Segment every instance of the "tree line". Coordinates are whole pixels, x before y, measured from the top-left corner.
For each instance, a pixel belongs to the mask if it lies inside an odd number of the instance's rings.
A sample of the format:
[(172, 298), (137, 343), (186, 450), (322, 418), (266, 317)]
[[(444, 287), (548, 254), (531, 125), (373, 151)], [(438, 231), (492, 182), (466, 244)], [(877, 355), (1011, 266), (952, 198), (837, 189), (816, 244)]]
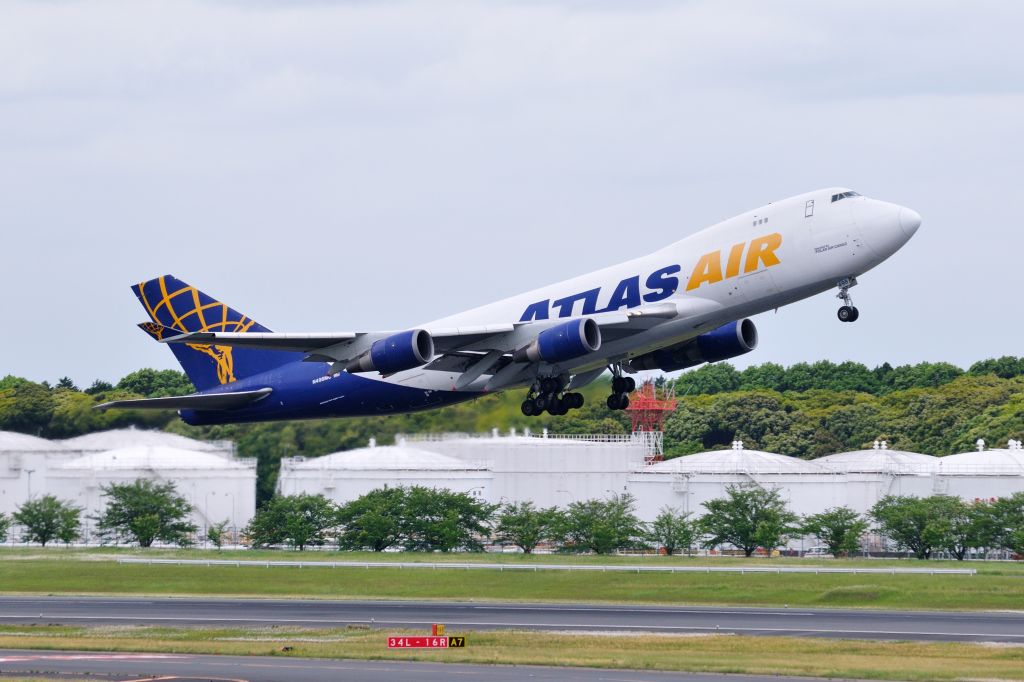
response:
[(321, 495), (278, 496), (258, 511), (244, 533), (252, 547), (288, 546), (300, 550), (313, 546), (332, 545), (342, 550), (483, 551), (487, 544), (516, 546), (528, 555), (544, 544), (560, 552), (607, 554), (623, 550), (661, 549), (669, 554), (700, 548), (711, 550), (735, 548), (749, 557), (761, 549), (770, 553), (798, 537), (816, 538), (836, 558), (859, 552), (866, 534), (872, 531), (886, 539), (892, 548), (925, 560), (942, 551), (961, 561), (973, 551), (1003, 550), (1024, 555), (1024, 492), (996, 500), (967, 502), (955, 497), (938, 495), (929, 497), (885, 496), (863, 516), (845, 505), (802, 517), (789, 510), (779, 491), (750, 484), (728, 485), (723, 497), (706, 501), (702, 515), (696, 518), (673, 507), (664, 507), (651, 523), (639, 520), (633, 496), (626, 494), (571, 502), (566, 508), (539, 508), (531, 501), (489, 504), (469, 494), (419, 486), (378, 488), (340, 505)]
[[(420, 486), (379, 488), (340, 505), (321, 495), (276, 496), (259, 510), (241, 534), (255, 548), (287, 546), (298, 550), (329, 545), (341, 550), (469, 551), (482, 552), (487, 544), (512, 545), (529, 554), (543, 543), (561, 552), (606, 554), (622, 550), (659, 548), (669, 554), (700, 547), (709, 550), (735, 548), (749, 557), (761, 549), (769, 554), (795, 538), (814, 537), (836, 558), (859, 552), (866, 534), (871, 530), (886, 538), (893, 548), (925, 561), (940, 551), (962, 561), (975, 552), (1002, 550), (1024, 555), (1024, 492), (998, 499), (967, 502), (953, 496), (885, 496), (863, 516), (845, 505), (802, 517), (789, 510), (779, 491), (749, 484), (727, 486), (723, 497), (706, 501), (703, 514), (697, 518), (665, 506), (651, 523), (637, 518), (634, 498), (628, 494), (572, 502), (567, 508), (538, 508), (530, 501), (490, 504), (470, 494)], [(177, 493), (174, 484), (142, 480), (103, 487), (103, 494), (110, 501), (96, 518), (102, 542), (126, 542), (148, 547), (157, 542), (189, 546), (198, 528), (187, 520), (193, 508)], [(4, 540), (12, 521), (22, 527), (21, 541), (43, 544), (75, 541), (79, 536), (81, 508), (48, 495), (25, 503), (9, 518), (0, 513), (0, 541)], [(205, 539), (219, 548), (226, 538), (226, 521), (208, 527)]]
[[(979, 361), (965, 371), (947, 363), (923, 363), (894, 367), (885, 364), (872, 369), (858, 363), (798, 363), (787, 368), (768, 362), (738, 371), (728, 363), (706, 365), (673, 379), (659, 378), (662, 386), (673, 385), (679, 398), (679, 409), (667, 419), (664, 443), (667, 457), (726, 447), (734, 440), (743, 440), (747, 447), (810, 459), (831, 453), (867, 447), (876, 439), (886, 439), (892, 447), (936, 455), (972, 450), (979, 437), (991, 444), (1024, 438), (1024, 358), (1006, 357)], [(609, 382), (599, 380), (583, 389), (587, 404), (563, 417), (525, 418), (519, 410), (521, 391), (510, 391), (438, 410), (406, 415), (201, 427), (190, 427), (180, 422), (172, 411), (95, 411), (95, 404), (112, 399), (187, 394), (193, 388), (181, 371), (144, 369), (130, 374), (114, 384), (98, 381), (81, 391), (66, 377), (52, 386), (10, 376), (0, 379), (0, 429), (58, 438), (131, 425), (164, 429), (192, 437), (235, 441), (239, 456), (257, 458), (257, 500), (261, 506), (273, 497), (281, 458), (298, 455), (312, 457), (365, 445), (371, 437), (386, 443), (398, 434), (450, 431), (484, 432), (492, 429), (548, 429), (555, 433), (628, 433), (629, 414), (609, 411), (603, 405)]]

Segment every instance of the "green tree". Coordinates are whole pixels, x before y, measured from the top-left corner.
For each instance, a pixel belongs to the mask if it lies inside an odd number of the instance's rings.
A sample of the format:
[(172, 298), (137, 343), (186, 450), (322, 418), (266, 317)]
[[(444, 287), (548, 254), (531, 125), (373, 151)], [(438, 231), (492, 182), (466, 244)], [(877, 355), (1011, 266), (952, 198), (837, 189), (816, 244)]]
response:
[(338, 519), (341, 529), (339, 536), (339, 548), (350, 550), (361, 550), (366, 549), (379, 552), (399, 544), (403, 539), (403, 522), (406, 515), (406, 498), (409, 491), (403, 487), (383, 487), (371, 491), (341, 506), (338, 512)]
[(473, 551), (483, 551), (482, 538), (488, 538), (490, 531), (488, 525), (498, 506), (489, 504), (469, 494), (450, 490), (413, 486), (408, 491), (403, 522), (404, 547), (408, 550), (419, 551), (438, 551), (447, 552), (458, 549)]
[(868, 521), (854, 510), (845, 506), (827, 509), (821, 513), (808, 516), (804, 519), (802, 531), (806, 534), (815, 536), (828, 547), (830, 553), (835, 557), (846, 556), (858, 550), (861, 536), (868, 530)]
[(8, 531), (11, 523), (11, 518), (4, 514), (5, 513), (0, 513), (0, 544), (6, 541)]
[(991, 546), (1008, 550), (1017, 554), (1024, 555), (1024, 492), (1017, 492), (1010, 496), (997, 499), (990, 507), (991, 520), (986, 538)]
[(105, 393), (114, 389), (114, 386), (109, 382), (97, 379), (83, 392), (90, 395), (95, 395)]
[(211, 525), (207, 529), (206, 534), (206, 538), (217, 550), (221, 549), (224, 543), (228, 538), (228, 534), (227, 529), (230, 521), (226, 519)]
[(695, 530), (694, 523), (689, 520), (690, 513), (681, 513), (676, 508), (665, 506), (660, 511), (658, 515), (650, 525), (648, 539), (657, 545), (665, 548), (667, 554), (671, 555), (678, 549), (689, 551), (695, 540)]
[(189, 394), (195, 390), (191, 382), (183, 372), (172, 370), (156, 370), (145, 368), (128, 374), (119, 381), (116, 388), (145, 396), (147, 398)]
[(752, 484), (726, 486), (726, 497), (713, 499), (703, 504), (708, 511), (698, 522), (699, 532), (705, 537), (704, 546), (710, 548), (728, 544), (742, 550), (749, 558), (759, 546), (770, 552), (785, 542), (788, 536), (798, 531), (798, 517), (788, 509), (778, 490), (770, 490)]
[(711, 394), (737, 390), (740, 385), (740, 375), (731, 364), (724, 362), (707, 364), (684, 373), (677, 378), (675, 384), (677, 395), (690, 395)]
[(279, 496), (272, 499), (257, 511), (245, 532), (254, 548), (280, 544), (286, 544), (301, 551), (308, 546), (321, 546), (328, 542), (338, 525), (338, 510), (335, 504), (322, 495), (299, 494), (290, 496)]
[(99, 535), (105, 540), (136, 542), (142, 547), (149, 547), (156, 541), (176, 544), (184, 546), (190, 543), (190, 534), (196, 532), (196, 526), (187, 520), (192, 508), (186, 499), (178, 495), (174, 483), (159, 483), (146, 479), (139, 479), (131, 483), (120, 484), (116, 483), (101, 487), (102, 494), (109, 499), (105, 510), (97, 518)]
[(881, 532), (900, 547), (910, 551), (919, 559), (929, 559), (935, 550), (947, 549), (955, 554), (960, 550), (965, 554), (967, 542), (961, 534), (966, 526), (961, 521), (949, 518), (950, 515), (959, 515), (962, 503), (959, 499), (946, 496), (934, 496), (926, 498), (907, 496), (886, 496), (877, 502), (869, 513), (876, 522)]
[(978, 549), (988, 544), (988, 522), (991, 517), (989, 503), (981, 500), (968, 503), (958, 497), (948, 496), (934, 496), (925, 499), (931, 507), (932, 525), (935, 533), (942, 538), (940, 547), (954, 556), (958, 560), (963, 561), (972, 549)]
[(991, 374), (1001, 378), (1011, 378), (1017, 376), (1024, 375), (1024, 357), (1020, 358), (1009, 356), (1003, 356), (996, 359), (988, 359), (974, 363), (969, 369), (968, 373), (974, 375), (980, 375)]
[(646, 545), (647, 529), (635, 514), (635, 500), (630, 494), (612, 496), (606, 499), (591, 499), (571, 503), (562, 517), (560, 527), (556, 534), (565, 548), (578, 551), (591, 551), (597, 554), (607, 554), (621, 549)]
[(46, 495), (35, 500), (25, 501), (13, 515), (14, 521), (24, 527), (23, 541), (40, 543), (44, 548), (51, 540), (60, 540), (66, 544), (76, 540), (79, 534), (81, 509), (68, 502), (58, 500), (54, 495)]
[(16, 383), (12, 381), (13, 386), (0, 391), (0, 430), (14, 431), (36, 435), (43, 435), (55, 407), (53, 396), (47, 386), (30, 382)]
[(531, 554), (539, 543), (553, 538), (561, 520), (561, 513), (554, 507), (539, 509), (530, 501), (518, 503), (509, 503), (502, 507), (498, 517), (498, 522), (495, 530), (496, 540), (503, 543), (509, 543), (519, 547), (527, 554)]
[(64, 376), (59, 379), (57, 385), (56, 383), (55, 389), (62, 390), (78, 391), (80, 390), (75, 384), (71, 378)]
[(758, 365), (752, 365), (743, 370), (740, 374), (740, 390), (760, 390), (783, 391), (785, 384), (786, 369), (778, 364), (769, 362)]

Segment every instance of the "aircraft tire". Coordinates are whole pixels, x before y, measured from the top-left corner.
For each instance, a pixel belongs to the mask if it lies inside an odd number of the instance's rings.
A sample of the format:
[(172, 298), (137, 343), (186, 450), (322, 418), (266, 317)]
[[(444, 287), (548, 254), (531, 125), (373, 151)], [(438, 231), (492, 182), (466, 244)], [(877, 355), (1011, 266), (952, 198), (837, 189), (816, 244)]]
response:
[(852, 322), (856, 321), (859, 317), (859, 310), (855, 307), (851, 308), (852, 312), (852, 316), (851, 316), (849, 321)]
[(557, 397), (555, 397), (550, 403), (547, 408), (547, 411), (554, 416), (561, 416), (567, 414), (569, 406), (565, 400)]
[(843, 305), (839, 308), (837, 312), (837, 318), (842, 322), (850, 322), (856, 319), (852, 307)]
[(521, 406), (521, 410), (524, 416), (536, 416), (539, 412), (535, 401), (531, 399), (527, 399), (522, 402)]

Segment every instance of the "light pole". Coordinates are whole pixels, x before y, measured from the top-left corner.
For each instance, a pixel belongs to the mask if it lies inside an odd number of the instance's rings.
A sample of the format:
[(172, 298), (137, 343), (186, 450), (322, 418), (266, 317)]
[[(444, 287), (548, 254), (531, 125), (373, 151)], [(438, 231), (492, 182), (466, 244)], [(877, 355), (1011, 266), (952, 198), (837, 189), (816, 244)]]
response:
[(204, 534), (206, 537), (204, 537), (204, 546), (208, 539), (208, 531), (210, 526), (209, 509), (209, 496), (217, 493), (214, 491), (207, 491), (204, 500)]
[(231, 500), (231, 518), (232, 536), (234, 542), (236, 520), (235, 519), (235, 499), (233, 493), (229, 492), (225, 493), (225, 495), (229, 496)]

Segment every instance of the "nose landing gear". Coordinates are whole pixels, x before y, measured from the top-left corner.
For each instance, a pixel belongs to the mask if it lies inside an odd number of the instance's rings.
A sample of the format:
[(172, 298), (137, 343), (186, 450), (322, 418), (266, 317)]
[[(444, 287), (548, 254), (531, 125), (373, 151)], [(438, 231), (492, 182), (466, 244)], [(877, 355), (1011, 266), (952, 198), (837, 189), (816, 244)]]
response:
[(526, 398), (521, 405), (521, 411), (526, 416), (539, 416), (545, 411), (554, 416), (566, 415), (570, 409), (577, 409), (583, 406), (584, 398), (582, 394), (573, 392), (562, 393), (567, 382), (561, 377), (547, 377), (538, 380), (531, 388)]
[(845, 303), (837, 310), (837, 317), (842, 322), (855, 322), (859, 317), (859, 311), (852, 303), (852, 299), (849, 293), (849, 289), (856, 285), (857, 281), (855, 277), (849, 277), (839, 281), (837, 284), (840, 290), (837, 296)]

